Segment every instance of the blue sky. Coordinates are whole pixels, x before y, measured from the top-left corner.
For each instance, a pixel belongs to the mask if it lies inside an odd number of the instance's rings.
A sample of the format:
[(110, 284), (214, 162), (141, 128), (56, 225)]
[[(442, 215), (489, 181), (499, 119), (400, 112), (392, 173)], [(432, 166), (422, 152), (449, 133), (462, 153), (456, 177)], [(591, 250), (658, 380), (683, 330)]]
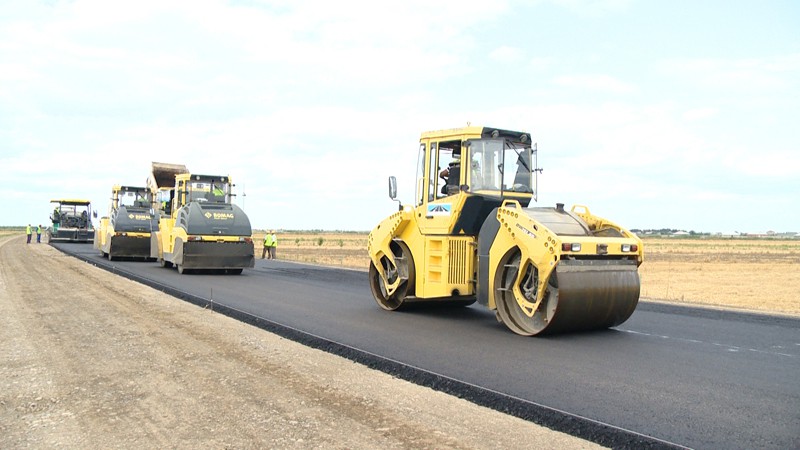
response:
[(789, 1), (636, 1), (632, 0), (468, 1), (206, 1), (75, 1), (0, 1), (0, 184), (7, 206), (0, 225), (47, 222), (51, 197), (89, 198), (101, 213), (105, 212), (112, 184), (144, 185), (152, 161), (184, 163), (195, 173), (232, 175), (240, 195), (237, 200), (257, 228), (369, 230), (397, 207), (387, 198), (387, 176), (398, 176), (400, 199), (412, 200), (419, 134), (424, 131), (472, 124), (531, 131), (540, 153), (539, 206), (583, 204), (594, 213), (630, 228), (674, 228), (713, 232), (800, 231), (800, 3)]

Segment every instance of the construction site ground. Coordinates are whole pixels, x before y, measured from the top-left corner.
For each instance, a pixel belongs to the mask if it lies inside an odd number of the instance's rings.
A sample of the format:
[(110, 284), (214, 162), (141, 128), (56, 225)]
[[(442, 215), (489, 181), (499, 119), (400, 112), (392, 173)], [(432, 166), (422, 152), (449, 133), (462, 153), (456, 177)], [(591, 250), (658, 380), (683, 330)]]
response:
[(380, 448), (595, 448), (594, 444), (386, 375), (342, 358), (311, 349), (205, 309), (184, 302), (65, 255), (46, 244), (28, 244), (18, 235), (0, 238), (0, 448)]

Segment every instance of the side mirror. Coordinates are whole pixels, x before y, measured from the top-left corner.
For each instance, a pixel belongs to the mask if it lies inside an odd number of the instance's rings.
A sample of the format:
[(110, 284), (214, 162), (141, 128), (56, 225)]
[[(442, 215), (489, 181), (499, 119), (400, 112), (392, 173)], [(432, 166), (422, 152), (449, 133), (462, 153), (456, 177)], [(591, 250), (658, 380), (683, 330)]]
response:
[(93, 217), (96, 219), (98, 216), (97, 211), (93, 211)]
[(395, 200), (397, 195), (397, 184), (395, 176), (390, 176), (388, 180), (389, 182), (389, 195), (390, 199)]

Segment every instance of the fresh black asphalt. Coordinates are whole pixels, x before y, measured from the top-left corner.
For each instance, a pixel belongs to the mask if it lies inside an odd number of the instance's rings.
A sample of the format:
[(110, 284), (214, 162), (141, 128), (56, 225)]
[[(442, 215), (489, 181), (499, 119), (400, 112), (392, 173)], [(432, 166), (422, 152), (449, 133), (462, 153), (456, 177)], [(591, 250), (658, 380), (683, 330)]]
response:
[(493, 313), (476, 304), (465, 308), (429, 308), (406, 312), (384, 312), (373, 301), (365, 272), (259, 259), (254, 269), (246, 269), (242, 275), (181, 274), (152, 262), (106, 261), (88, 244), (57, 244), (60, 250), (193, 301), (209, 301), (235, 316), (263, 318), (257, 325), (411, 380), (608, 446), (637, 448), (675, 445), (695, 448), (760, 449), (800, 448), (800, 319), (703, 309), (641, 302), (632, 318), (614, 330), (527, 339), (513, 334), (495, 320)]

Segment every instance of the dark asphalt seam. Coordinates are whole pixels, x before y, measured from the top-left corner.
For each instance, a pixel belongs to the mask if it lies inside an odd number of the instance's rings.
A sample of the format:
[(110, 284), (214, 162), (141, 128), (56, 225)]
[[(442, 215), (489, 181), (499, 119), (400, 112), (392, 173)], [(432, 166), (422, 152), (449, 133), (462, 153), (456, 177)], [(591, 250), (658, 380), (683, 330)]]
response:
[(747, 323), (765, 324), (790, 328), (796, 328), (800, 326), (800, 318), (784, 315), (722, 309), (717, 309), (700, 306), (655, 303), (644, 300), (640, 300), (637, 306), (637, 310), (676, 315), (681, 315), (716, 320), (733, 321)]
[(312, 348), (318, 349), (350, 360), (398, 378), (448, 394), (468, 401), (548, 428), (615, 449), (685, 449), (686, 447), (607, 424), (461, 381), (361, 350), (236, 309), (202, 297), (187, 293), (109, 264), (101, 264), (83, 255), (70, 253), (54, 245), (58, 250), (102, 269), (138, 282), (200, 307), (212, 309), (216, 312)]

